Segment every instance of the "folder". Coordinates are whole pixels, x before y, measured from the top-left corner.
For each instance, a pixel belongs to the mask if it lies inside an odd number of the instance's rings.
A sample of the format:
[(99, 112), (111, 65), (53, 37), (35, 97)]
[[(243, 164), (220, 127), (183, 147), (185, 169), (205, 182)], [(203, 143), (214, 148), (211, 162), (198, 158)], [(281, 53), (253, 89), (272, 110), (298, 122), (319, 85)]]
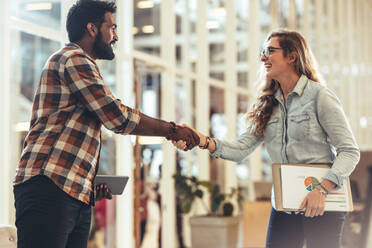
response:
[[(307, 193), (313, 190), (315, 183), (311, 181), (320, 181), (322, 180), (317, 173), (325, 171), (331, 167), (326, 164), (272, 164), (272, 171), (276, 210), (281, 211), (300, 211), (298, 201), (303, 202), (299, 199), (304, 199)], [(353, 205), (349, 178), (347, 178), (341, 188), (337, 188), (330, 191), (326, 198), (326, 207), (325, 211), (353, 211)], [(323, 168), (320, 170), (310, 168)], [(285, 182), (281, 181), (285, 177)], [(311, 176), (315, 173), (317, 176)], [(293, 207), (298, 205), (298, 207)]]

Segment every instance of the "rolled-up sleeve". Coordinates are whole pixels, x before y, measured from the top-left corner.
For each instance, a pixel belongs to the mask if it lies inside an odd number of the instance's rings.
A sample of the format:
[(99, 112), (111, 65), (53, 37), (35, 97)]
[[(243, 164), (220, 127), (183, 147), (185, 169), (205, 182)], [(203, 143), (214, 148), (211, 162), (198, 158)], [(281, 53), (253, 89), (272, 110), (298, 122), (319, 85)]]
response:
[(317, 103), (318, 118), (322, 127), (328, 136), (330, 141), (330, 145), (335, 148), (337, 155), (331, 169), (324, 178), (329, 180), (338, 185), (342, 185), (345, 180), (352, 172), (359, 161), (360, 157), (360, 152), (350, 126), (348, 122), (339, 100), (333, 92), (327, 88), (323, 88), (319, 91)]
[(220, 158), (237, 162), (241, 161), (253, 152), (263, 141), (263, 139), (255, 137), (252, 131), (252, 127), (249, 127), (246, 132), (241, 135), (236, 141), (223, 141), (215, 138), (216, 146), (216, 150), (212, 153), (210, 153), (213, 157)]
[(140, 114), (138, 110), (132, 109), (122, 104), (120, 100), (116, 98), (105, 84), (99, 72), (96, 64), (85, 56), (80, 54), (76, 54), (67, 59), (64, 71), (64, 77), (68, 87), (76, 98), (92, 113), (95, 115), (106, 128), (116, 133), (123, 134), (128, 134), (132, 132), (140, 120)]

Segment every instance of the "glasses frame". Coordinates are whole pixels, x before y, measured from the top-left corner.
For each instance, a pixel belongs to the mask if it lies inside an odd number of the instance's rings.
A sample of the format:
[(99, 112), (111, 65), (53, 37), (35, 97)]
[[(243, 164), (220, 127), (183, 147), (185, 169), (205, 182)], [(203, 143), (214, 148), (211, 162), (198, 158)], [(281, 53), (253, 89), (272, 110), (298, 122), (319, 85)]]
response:
[(264, 48), (260, 51), (260, 56), (263, 56), (267, 58), (276, 50), (282, 50), (282, 48), (278, 47), (273, 47), (269, 46)]

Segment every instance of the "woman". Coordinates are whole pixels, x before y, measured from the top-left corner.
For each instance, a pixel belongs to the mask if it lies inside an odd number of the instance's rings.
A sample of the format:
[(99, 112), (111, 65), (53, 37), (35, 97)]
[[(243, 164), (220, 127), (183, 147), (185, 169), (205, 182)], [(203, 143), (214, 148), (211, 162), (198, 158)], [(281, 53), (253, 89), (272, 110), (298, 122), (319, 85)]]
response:
[[(302, 247), (306, 241), (307, 248), (332, 247), (341, 247), (341, 236), (346, 213), (334, 212), (324, 212), (326, 193), (336, 187), (343, 184), (344, 179), (350, 175), (359, 160), (359, 150), (341, 105), (336, 95), (320, 82), (320, 77), (316, 69), (316, 62), (305, 40), (299, 33), (285, 30), (271, 32), (266, 41), (261, 57), (264, 80), (264, 86), (252, 110), (248, 115), (249, 128), (238, 140), (230, 142), (213, 139), (199, 133), (201, 148), (208, 149), (213, 156), (238, 162), (242, 160), (264, 142), (273, 163), (299, 163), (303, 164), (322, 163), (332, 164), (331, 169), (318, 186), (306, 196), (299, 208), (305, 211), (301, 213), (289, 213), (276, 211), (274, 203), (267, 232), (266, 247), (298, 247)], [(182, 141), (173, 144), (180, 149), (185, 149), (187, 145)]]

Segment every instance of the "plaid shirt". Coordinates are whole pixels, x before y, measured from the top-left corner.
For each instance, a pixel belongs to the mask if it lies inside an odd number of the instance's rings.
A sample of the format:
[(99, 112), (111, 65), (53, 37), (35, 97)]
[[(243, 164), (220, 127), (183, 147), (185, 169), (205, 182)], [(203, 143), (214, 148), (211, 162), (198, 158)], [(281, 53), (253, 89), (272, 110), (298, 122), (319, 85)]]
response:
[(26, 137), (15, 179), (14, 185), (20, 184), (37, 175), (44, 175), (48, 177), (59, 187), (69, 195), (89, 205), (99, 160), (101, 125), (116, 133), (127, 134), (131, 132), (139, 122), (140, 118), (139, 112), (124, 105), (116, 98), (105, 84), (94, 60), (90, 57), (76, 44), (70, 43), (50, 57), (45, 66), (34, 99), (30, 129)]

